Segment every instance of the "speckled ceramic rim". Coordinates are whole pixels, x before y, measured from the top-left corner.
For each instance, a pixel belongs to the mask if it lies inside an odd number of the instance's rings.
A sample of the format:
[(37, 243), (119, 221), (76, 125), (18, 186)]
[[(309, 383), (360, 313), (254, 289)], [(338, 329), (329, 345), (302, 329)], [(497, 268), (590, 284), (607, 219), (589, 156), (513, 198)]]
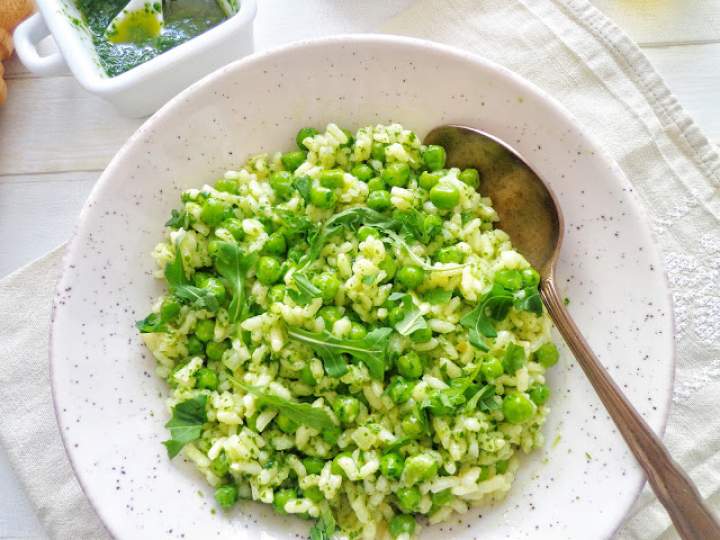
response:
[[(49, 341), (49, 353), (50, 375), (54, 410), (65, 449), (82, 490), (112, 536), (118, 537), (108, 526), (101, 510), (89, 495), (64, 435), (62, 416), (58, 408), (54, 362), (55, 337), (54, 326), (56, 314), (61, 307), (56, 300), (65, 288), (70, 263), (83, 247), (79, 239), (85, 227), (87, 215), (91, 210), (93, 202), (102, 192), (129, 151), (155, 123), (173, 113), (178, 104), (192, 97), (207, 84), (243, 67), (259, 63), (288, 51), (313, 46), (327, 46), (330, 50), (333, 46), (352, 44), (359, 45), (368, 44), (389, 46), (398, 45), (409, 46), (457, 57), (491, 69), (501, 78), (507, 78), (530, 93), (534, 94), (549, 105), (555, 113), (577, 128), (584, 136), (588, 145), (609, 167), (621, 183), (628, 184), (627, 180), (618, 166), (607, 153), (586, 135), (577, 119), (556, 100), (545, 92), (516, 73), (494, 62), (460, 49), (421, 39), (379, 34), (347, 34), (316, 39), (299, 41), (246, 57), (217, 70), (192, 85), (173, 98), (145, 122), (127, 141), (113, 158), (94, 186), (88, 199), (80, 212), (74, 231), (63, 258), (63, 271), (53, 301)], [(605, 538), (611, 538), (622, 524), (630, 508), (639, 495), (646, 480), (642, 475), (635, 489), (635, 494), (626, 511), (617, 522), (608, 527)], [(669, 338), (671, 380), (674, 387), (676, 350), (674, 337), (676, 330), (673, 321), (673, 331)], [(632, 195), (628, 200), (645, 224), (649, 223), (647, 212)], [(672, 391), (665, 398), (665, 413), (658, 433), (662, 436), (666, 427), (671, 405)], [(669, 292), (667, 275), (663, 266), (662, 274), (670, 308), (669, 315), (674, 322), (672, 299)], [(648, 232), (655, 238), (649, 225)]]

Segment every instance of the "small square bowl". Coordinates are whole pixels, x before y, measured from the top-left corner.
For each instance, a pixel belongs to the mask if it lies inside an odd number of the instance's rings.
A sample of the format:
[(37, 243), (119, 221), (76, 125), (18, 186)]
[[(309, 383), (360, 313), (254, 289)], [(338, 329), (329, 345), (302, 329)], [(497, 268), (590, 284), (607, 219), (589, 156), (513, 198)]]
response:
[[(140, 117), (151, 114), (178, 92), (207, 74), (224, 65), (253, 52), (253, 23), (257, 9), (255, 0), (242, 0), (238, 12), (220, 24), (193, 38), (122, 74), (112, 77), (107, 75), (100, 64), (89, 32), (84, 25), (73, 23), (81, 18), (73, 0), (36, 0), (39, 12), (18, 26), (14, 33), (15, 46), (20, 60), (31, 71), (40, 75), (51, 75), (64, 72), (68, 68), (85, 89), (112, 103), (123, 113), (129, 116)], [(43, 57), (36, 46), (50, 34), (60, 51)]]

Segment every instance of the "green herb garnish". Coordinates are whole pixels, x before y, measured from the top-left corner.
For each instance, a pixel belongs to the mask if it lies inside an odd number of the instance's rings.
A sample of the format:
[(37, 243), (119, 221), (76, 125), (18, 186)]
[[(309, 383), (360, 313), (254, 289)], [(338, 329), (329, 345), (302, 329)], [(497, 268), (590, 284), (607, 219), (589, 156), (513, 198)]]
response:
[(248, 304), (245, 300), (245, 279), (247, 271), (250, 267), (254, 265), (258, 255), (254, 253), (247, 255), (236, 245), (226, 242), (218, 242), (218, 250), (215, 256), (215, 266), (221, 276), (226, 280), (232, 292), (232, 299), (228, 307), (228, 311), (230, 322), (237, 322), (243, 319), (247, 316), (248, 308)]
[(404, 336), (408, 336), (417, 330), (427, 329), (428, 326), (421, 312), (415, 304), (410, 294), (402, 293), (393, 293), (387, 298), (391, 301), (400, 300), (403, 308), (403, 318), (394, 325), (395, 330), (400, 334)]
[(312, 348), (323, 360), (326, 373), (332, 377), (339, 377), (347, 373), (347, 364), (342, 355), (348, 354), (361, 361), (366, 365), (371, 376), (376, 379), (382, 380), (385, 372), (388, 340), (392, 332), (390, 328), (382, 327), (369, 332), (364, 338), (357, 340), (339, 338), (328, 332), (316, 333), (298, 328), (288, 328), (288, 334), (290, 338), (304, 343)]
[(199, 395), (191, 399), (179, 403), (174, 406), (172, 412), (172, 417), (164, 426), (170, 430), (171, 439), (163, 442), (171, 459), (175, 457), (185, 445), (201, 437), (203, 425), (207, 422), (207, 415), (206, 411), (207, 395)]

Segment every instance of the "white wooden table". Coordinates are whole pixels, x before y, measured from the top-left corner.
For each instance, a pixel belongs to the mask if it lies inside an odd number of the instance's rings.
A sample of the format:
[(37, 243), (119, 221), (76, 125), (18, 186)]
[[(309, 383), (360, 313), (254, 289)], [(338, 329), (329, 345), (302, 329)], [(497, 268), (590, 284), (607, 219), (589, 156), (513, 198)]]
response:
[[(108, 104), (85, 93), (70, 75), (41, 79), (26, 71), (14, 56), (6, 65), (9, 95), (8, 103), (0, 110), (0, 279), (68, 239), (76, 217), (94, 182), (116, 151), (142, 121), (120, 117)], [(685, 107), (711, 140), (720, 145), (720, 101), (717, 97), (720, 86), (720, 0), (594, 0), (595, 4), (618, 23), (641, 47)], [(337, 2), (332, 5), (319, 1), (261, 0), (256, 27), (256, 48), (260, 50), (292, 40), (331, 33), (374, 31), (382, 21), (399, 11), (412, 0), (384, 0), (380, 2)], [(43, 533), (0, 448), (0, 538), (41, 538)]]

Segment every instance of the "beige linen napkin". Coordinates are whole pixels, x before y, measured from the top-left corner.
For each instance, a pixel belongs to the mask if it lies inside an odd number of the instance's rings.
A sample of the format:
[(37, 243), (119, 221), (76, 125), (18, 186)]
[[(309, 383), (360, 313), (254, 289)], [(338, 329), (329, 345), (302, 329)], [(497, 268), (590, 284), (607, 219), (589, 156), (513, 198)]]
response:
[[(684, 112), (636, 46), (622, 32), (584, 0), (416, 0), (408, 9), (385, 25), (384, 31), (433, 39), (484, 55), (521, 73), (561, 101), (616, 160), (644, 202), (664, 257), (675, 306), (677, 357), (676, 386), (665, 441), (714, 507), (720, 507), (720, 417), (717, 413), (720, 390), (720, 304), (716, 287), (720, 280), (720, 168), (719, 155)], [(50, 400), (47, 360), (47, 333), (52, 286), (58, 276), (59, 252), (55, 252), (0, 282), (0, 311), (6, 334), (0, 342), (0, 441), (8, 452), (11, 461), (50, 535), (59, 538), (103, 538), (106, 534), (75, 481), (60, 442)], [(647, 488), (631, 511), (617, 538), (666, 539), (676, 536), (666, 515)]]

